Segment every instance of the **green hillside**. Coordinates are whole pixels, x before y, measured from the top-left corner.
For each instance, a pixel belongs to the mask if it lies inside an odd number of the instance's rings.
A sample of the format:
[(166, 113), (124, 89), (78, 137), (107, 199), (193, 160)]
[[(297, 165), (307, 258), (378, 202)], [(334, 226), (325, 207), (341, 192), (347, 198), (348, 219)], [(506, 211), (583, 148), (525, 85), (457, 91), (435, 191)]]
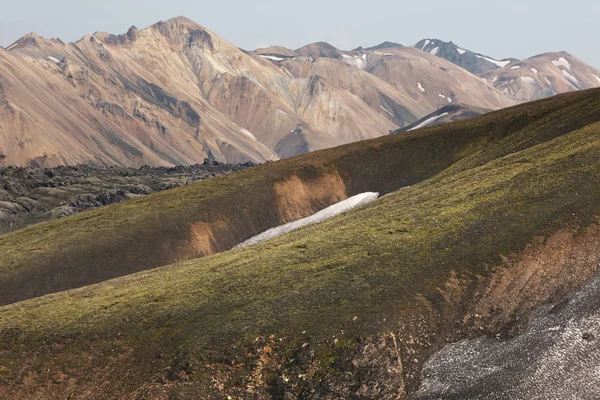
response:
[[(597, 91), (589, 91), (567, 96), (562, 96), (456, 123), (349, 145), (274, 163), (269, 163), (246, 171), (88, 212), (0, 236), (0, 304), (7, 304), (50, 293), (88, 285), (131, 273), (223, 251), (267, 229), (296, 218), (307, 216), (345, 197), (367, 191), (386, 193), (420, 182), (437, 174), (459, 161), (453, 168), (470, 168), (498, 157), (556, 137), (599, 120)], [(298, 183), (308, 195), (297, 199)]]
[[(284, 218), (268, 205), (278, 202), (273, 186), (294, 174), (309, 183), (331, 170), (343, 178), (347, 195), (375, 189), (390, 194), (361, 209), (261, 244), (174, 264), (89, 286), (0, 307), (0, 394), (14, 398), (49, 398), (71, 392), (74, 398), (284, 398), (395, 397), (405, 387), (413, 391), (423, 359), (442, 344), (468, 335), (465, 311), (483, 295), (477, 289), (508, 268), (537, 237), (547, 237), (564, 228), (585, 235), (600, 214), (600, 91), (594, 90), (558, 97), (403, 136), (391, 136), (272, 164), (38, 226), (0, 237), (0, 271), (5, 286), (24, 277), (39, 292), (43, 280), (50, 292), (60, 288), (42, 278), (59, 272), (80, 276), (69, 281), (72, 286), (89, 282), (90, 273), (98, 280), (173, 261), (172, 248), (185, 241), (190, 219), (202, 219), (247, 210), (242, 222), (230, 222), (216, 250), (223, 250)], [(532, 287), (522, 292), (533, 306), (580, 283), (596, 266), (591, 258), (580, 265), (581, 276), (549, 276), (545, 292)], [(504, 321), (483, 326), (481, 332), (510, 334), (527, 307), (518, 305)], [(385, 358), (381, 371), (368, 368), (380, 357)], [(312, 208), (321, 208), (334, 198), (321, 197)], [(455, 297), (448, 294), (449, 284), (456, 288)]]

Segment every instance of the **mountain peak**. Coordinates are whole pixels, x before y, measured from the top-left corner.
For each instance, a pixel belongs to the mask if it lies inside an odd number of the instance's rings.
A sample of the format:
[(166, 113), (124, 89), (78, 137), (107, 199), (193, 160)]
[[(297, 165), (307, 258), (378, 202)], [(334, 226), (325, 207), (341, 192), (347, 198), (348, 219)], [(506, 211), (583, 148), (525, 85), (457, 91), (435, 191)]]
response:
[(23, 36), (5, 49), (9, 51), (20, 48), (32, 47), (34, 48), (39, 46), (39, 44), (46, 42), (57, 42), (62, 44), (63, 42), (58, 39), (47, 39), (34, 32), (32, 32)]
[(404, 47), (400, 44), (394, 42), (386, 41), (384, 42), (383, 42), (378, 45), (366, 48), (365, 50), (369, 51), (386, 49), (391, 48), (400, 47)]
[(182, 16), (171, 18), (165, 21), (161, 21), (153, 25), (153, 27), (168, 26), (173, 27), (178, 26), (182, 26), (188, 29), (193, 30), (197, 29), (206, 30), (201, 25), (189, 18)]
[(311, 57), (315, 57), (336, 58), (341, 56), (342, 52), (338, 49), (332, 45), (326, 42), (315, 42), (300, 48), (295, 51), (302, 56)]

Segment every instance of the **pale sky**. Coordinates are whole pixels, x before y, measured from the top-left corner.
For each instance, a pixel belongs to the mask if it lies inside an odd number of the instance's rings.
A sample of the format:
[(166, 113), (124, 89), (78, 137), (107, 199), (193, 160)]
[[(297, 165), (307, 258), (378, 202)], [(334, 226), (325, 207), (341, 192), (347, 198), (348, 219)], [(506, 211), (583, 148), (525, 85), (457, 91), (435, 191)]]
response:
[(66, 42), (77, 40), (86, 34), (101, 31), (117, 34), (124, 33), (132, 24), (141, 29), (158, 21), (181, 15), (192, 19), (238, 46), (249, 50), (268, 45), (281, 45), (294, 49), (315, 41), (325, 41), (345, 50), (374, 45), (387, 40), (410, 46), (423, 38), (435, 38), (454, 42), (465, 48), (499, 59), (511, 57), (524, 58), (550, 51), (567, 51), (600, 69), (600, 48), (597, 43), (600, 31), (600, 0), (509, 0), (495, 1), (469, 0), (429, 0), (425, 1), (377, 0), (303, 0), (291, 2), (280, 0), (97, 0), (93, 1), (69, 0), (0, 0), (0, 45), (6, 47), (26, 33), (35, 32), (47, 38), (57, 37)]

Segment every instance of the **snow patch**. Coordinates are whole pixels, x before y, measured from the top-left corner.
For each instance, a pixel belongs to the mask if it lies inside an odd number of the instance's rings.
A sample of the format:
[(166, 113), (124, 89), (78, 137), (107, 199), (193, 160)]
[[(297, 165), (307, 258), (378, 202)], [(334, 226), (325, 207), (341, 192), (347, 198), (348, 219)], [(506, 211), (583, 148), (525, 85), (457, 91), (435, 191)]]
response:
[(487, 57), (479, 55), (477, 55), (475, 56), (481, 59), (484, 59), (502, 68), (509, 64), (510, 64), (511, 61), (508, 60), (504, 61), (500, 61)]
[(392, 56), (395, 54), (391, 53), (384, 53), (384, 56)]
[(308, 217), (272, 228), (234, 247), (239, 248), (265, 241), (295, 230), (318, 223), (325, 221), (362, 205), (368, 204), (379, 197), (379, 193), (371, 192), (367, 192), (352, 197), (348, 199), (335, 204)]
[(247, 136), (255, 141), (259, 141), (257, 139), (251, 132), (244, 128), (240, 128), (240, 132)]
[(466, 53), (466, 50), (460, 49), (462, 48), (457, 48), (457, 52), (461, 55), (462, 55)]
[(597, 76), (593, 74), (593, 75), (598, 81), (599, 83), (600, 81), (600, 77)]
[(552, 63), (554, 66), (559, 67), (561, 66), (571, 70), (571, 66), (569, 62), (564, 58), (563, 59), (562, 57), (557, 60), (553, 60)]
[(426, 120), (414, 127), (408, 130), (411, 131), (422, 128), (428, 126), (439, 119), (449, 114), (450, 113), (446, 112), (441, 114), (430, 118)]
[(419, 81), (418, 84), (418, 88), (421, 92), (425, 93), (425, 90)]
[(494, 77), (490, 84), (493, 85), (499, 78), (498, 76), (494, 76)]
[(58, 64), (60, 63), (60, 60), (54, 57), (50, 56), (46, 57), (55, 63)]
[(362, 56), (364, 56), (364, 58), (360, 57), (357, 55), (352, 56), (344, 54), (342, 56), (345, 61), (350, 65), (354, 66), (362, 70), (366, 69), (367, 63), (366, 58), (366, 54)]
[(393, 113), (388, 110), (382, 105), (379, 106), (387, 113), (393, 117), (394, 115)]
[(439, 47), (436, 47), (430, 51), (431, 54), (436, 55), (437, 55), (437, 54), (439, 51)]
[(285, 58), (273, 56), (267, 55), (259, 55), (259, 57), (269, 60), (273, 61), (277, 61), (277, 62), (285, 60)]
[(423, 49), (427, 47), (431, 42), (430, 40), (426, 40), (422, 48), (420, 49)]
[(535, 75), (538, 75), (538, 70), (534, 68), (530, 68), (531, 71), (534, 72)]
[(509, 69), (511, 70), (515, 70), (520, 68), (520, 66), (514, 66)]
[(511, 63), (509, 62), (511, 61), (499, 61), (488, 57), (477, 55), (475, 56), (479, 58), (482, 59), (483, 59), (492, 63), (500, 67), (501, 68)]
[(16, 44), (18, 43), (15, 43), (13, 44), (6, 49), (8, 51), (9, 51), (18, 45)]
[(438, 98), (439, 97), (446, 100), (448, 103), (452, 103), (453, 99), (442, 94), (438, 94)]
[(579, 81), (568, 72), (566, 70), (562, 70), (562, 74), (570, 81), (576, 85), (578, 85)]

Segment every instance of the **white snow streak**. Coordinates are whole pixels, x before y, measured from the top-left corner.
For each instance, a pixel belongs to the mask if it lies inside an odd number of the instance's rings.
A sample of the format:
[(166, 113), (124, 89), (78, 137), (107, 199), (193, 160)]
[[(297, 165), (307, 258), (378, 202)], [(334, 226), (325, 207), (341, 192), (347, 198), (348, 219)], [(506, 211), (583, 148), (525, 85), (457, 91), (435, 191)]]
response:
[(574, 77), (568, 72), (566, 70), (562, 70), (563, 75), (570, 81), (572, 82), (570, 83), (578, 84), (578, 80)]
[(521, 67), (519, 66), (514, 66), (509, 69), (512, 70), (518, 69)]
[(488, 61), (500, 67), (500, 68), (504, 67), (509, 64), (510, 64), (510, 61), (500, 61), (483, 56), (477, 55), (476, 55), (478, 58), (487, 60)]
[(436, 47), (430, 51), (431, 54), (436, 55), (437, 55), (438, 51), (439, 51), (439, 47)]
[(18, 45), (16, 44), (18, 43), (15, 43), (13, 44), (6, 49), (8, 51), (9, 51)]
[(393, 113), (388, 110), (382, 105), (379, 106), (387, 113), (393, 117), (394, 115)]
[(439, 119), (449, 114), (448, 113), (448, 112), (435, 116), (428, 119), (416, 126), (408, 130), (411, 131), (422, 128), (428, 126)]
[(571, 66), (569, 62), (564, 58), (560, 57), (559, 60), (553, 60), (552, 63), (554, 66), (558, 67), (562, 66), (570, 70), (571, 70)]
[(277, 61), (277, 62), (285, 60), (285, 58), (273, 56), (265, 55), (259, 55), (259, 57), (273, 61)]
[(530, 68), (533, 73), (534, 71), (534, 74), (538, 75), (538, 70), (534, 68)]
[(600, 81), (600, 77), (597, 76), (593, 74), (593, 75), (598, 81), (599, 83)]
[(425, 93), (425, 90), (419, 81), (418, 84), (418, 88), (421, 92)]
[(460, 48), (457, 48), (458, 53), (461, 55), (465, 54), (466, 52), (467, 51)]
[(251, 132), (244, 128), (240, 128), (241, 133), (242, 133), (252, 139), (256, 141), (258, 141), (257, 139)]
[(379, 193), (367, 192), (352, 197), (324, 209), (308, 217), (272, 228), (258, 235), (251, 238), (235, 247), (238, 248), (268, 240), (292, 231), (308, 226), (325, 221), (360, 206), (371, 202), (378, 198)]
[(60, 63), (60, 60), (54, 57), (50, 56), (48, 56), (48, 60), (49, 59), (55, 63), (58, 64)]

